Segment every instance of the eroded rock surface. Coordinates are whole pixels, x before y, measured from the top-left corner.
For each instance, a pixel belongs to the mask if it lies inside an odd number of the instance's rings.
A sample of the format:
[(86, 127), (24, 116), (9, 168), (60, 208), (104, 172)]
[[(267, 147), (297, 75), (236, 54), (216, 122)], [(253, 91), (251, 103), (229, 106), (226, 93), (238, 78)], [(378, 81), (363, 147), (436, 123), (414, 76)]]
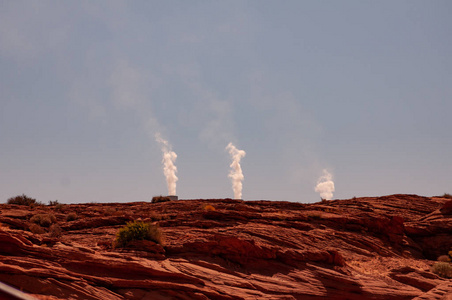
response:
[[(433, 274), (430, 269), (437, 257), (445, 254), (452, 248), (452, 220), (450, 199), (438, 197), (429, 198), (412, 195), (394, 195), (385, 197), (327, 201), (311, 204), (268, 201), (243, 201), (226, 199), (196, 200), (182, 200), (155, 204), (143, 202), (125, 203), (98, 203), (30, 207), (0, 204), (0, 281), (43, 299), (279, 299), (450, 299), (452, 292), (452, 281)], [(118, 230), (131, 220), (141, 220), (158, 223), (166, 238), (163, 246), (148, 241), (134, 242), (124, 249), (116, 249), (111, 245)], [(35, 214), (53, 214), (60, 229), (60, 234), (49, 226), (40, 235), (30, 220)], [(205, 204), (211, 204), (215, 210), (205, 210)]]

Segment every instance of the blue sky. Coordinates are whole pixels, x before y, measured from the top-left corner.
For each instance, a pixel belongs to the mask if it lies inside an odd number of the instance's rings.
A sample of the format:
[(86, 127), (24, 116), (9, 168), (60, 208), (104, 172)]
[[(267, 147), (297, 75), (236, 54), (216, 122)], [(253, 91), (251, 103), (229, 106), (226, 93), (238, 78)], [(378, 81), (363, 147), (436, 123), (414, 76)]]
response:
[(317, 202), (320, 196), (313, 190), (324, 168), (332, 174), (336, 189), (333, 198), (342, 199), (357, 196), (377, 196), (398, 193), (411, 193), (429, 196), (452, 192), (452, 128), (450, 115), (452, 110), (452, 3), (448, 1), (39, 1), (0, 1), (0, 201), (24, 193), (43, 202), (57, 199), (63, 203), (90, 202), (124, 202), (150, 199), (154, 195), (167, 194), (160, 147), (153, 137), (157, 131), (169, 142), (177, 155), (177, 194), (183, 199), (233, 197), (229, 173), (230, 156), (224, 148), (230, 142), (247, 153), (241, 162), (244, 177), (243, 198), (247, 201), (260, 199)]

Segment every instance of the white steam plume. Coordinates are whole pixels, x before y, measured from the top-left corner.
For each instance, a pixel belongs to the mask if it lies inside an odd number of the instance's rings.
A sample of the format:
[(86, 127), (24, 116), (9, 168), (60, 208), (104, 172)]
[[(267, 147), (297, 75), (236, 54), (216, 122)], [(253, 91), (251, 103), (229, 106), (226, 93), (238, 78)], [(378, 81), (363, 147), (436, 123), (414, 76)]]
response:
[(325, 169), (323, 170), (323, 174), (318, 180), (315, 189), (316, 192), (320, 193), (321, 198), (327, 200), (331, 200), (333, 197), (333, 193), (335, 190), (334, 183), (332, 180), (332, 175)]
[(165, 140), (161, 137), (160, 133), (156, 133), (155, 136), (156, 141), (161, 144), (161, 148), (163, 156), (163, 159), (162, 159), (164, 174), (166, 178), (168, 189), (168, 195), (176, 195), (176, 183), (178, 179), (176, 175), (177, 169), (174, 163), (177, 157), (176, 153), (171, 150), (171, 145)]
[(232, 162), (230, 166), (231, 170), (228, 176), (232, 181), (232, 186), (234, 193), (234, 199), (242, 199), (242, 182), (244, 178), (241, 167), (240, 162), (241, 158), (245, 156), (246, 152), (243, 150), (239, 150), (231, 143), (229, 143), (226, 148), (231, 156)]

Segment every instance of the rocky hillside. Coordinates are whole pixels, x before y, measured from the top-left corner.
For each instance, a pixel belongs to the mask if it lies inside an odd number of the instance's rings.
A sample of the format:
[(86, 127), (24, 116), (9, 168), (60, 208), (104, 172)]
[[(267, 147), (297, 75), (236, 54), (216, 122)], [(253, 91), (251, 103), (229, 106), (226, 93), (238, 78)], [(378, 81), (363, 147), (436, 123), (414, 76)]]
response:
[[(452, 299), (452, 280), (440, 277), (431, 272), (431, 267), (438, 256), (447, 254), (452, 246), (452, 201), (446, 198), (436, 197), (430, 198), (413, 195), (394, 195), (382, 197), (327, 201), (311, 204), (269, 201), (207, 200), (183, 200), (159, 203), (138, 202), (128, 203), (103, 203), (25, 206), (0, 204), (0, 281), (41, 299), (250, 299)], [(157, 222), (164, 235), (163, 247), (150, 241), (134, 242), (127, 249), (111, 247), (117, 233), (127, 222), (135, 220)]]

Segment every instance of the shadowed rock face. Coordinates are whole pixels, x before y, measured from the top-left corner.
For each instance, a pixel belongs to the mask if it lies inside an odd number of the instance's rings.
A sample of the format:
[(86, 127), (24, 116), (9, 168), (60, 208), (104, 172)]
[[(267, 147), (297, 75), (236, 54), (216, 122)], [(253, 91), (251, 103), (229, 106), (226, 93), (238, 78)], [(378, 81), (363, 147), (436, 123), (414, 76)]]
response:
[[(327, 201), (311, 204), (269, 201), (245, 201), (225, 199), (199, 200), (183, 200), (152, 204), (143, 202), (126, 203), (80, 204), (30, 207), (0, 204), (0, 280), (40, 299), (360, 299), (447, 299), (452, 292), (452, 282), (431, 273), (430, 268), (436, 258), (447, 253), (452, 246), (452, 229), (451, 200), (438, 197), (430, 198), (413, 195), (394, 195), (382, 197)], [(139, 219), (158, 223), (165, 236), (164, 247), (149, 241), (135, 241), (125, 249), (113, 249), (112, 243), (118, 230), (130, 221)], [(44, 228), (45, 233), (38, 234), (30, 219), (36, 214), (54, 214), (61, 233), (52, 227)], [(215, 208), (205, 209), (207, 203)]]

